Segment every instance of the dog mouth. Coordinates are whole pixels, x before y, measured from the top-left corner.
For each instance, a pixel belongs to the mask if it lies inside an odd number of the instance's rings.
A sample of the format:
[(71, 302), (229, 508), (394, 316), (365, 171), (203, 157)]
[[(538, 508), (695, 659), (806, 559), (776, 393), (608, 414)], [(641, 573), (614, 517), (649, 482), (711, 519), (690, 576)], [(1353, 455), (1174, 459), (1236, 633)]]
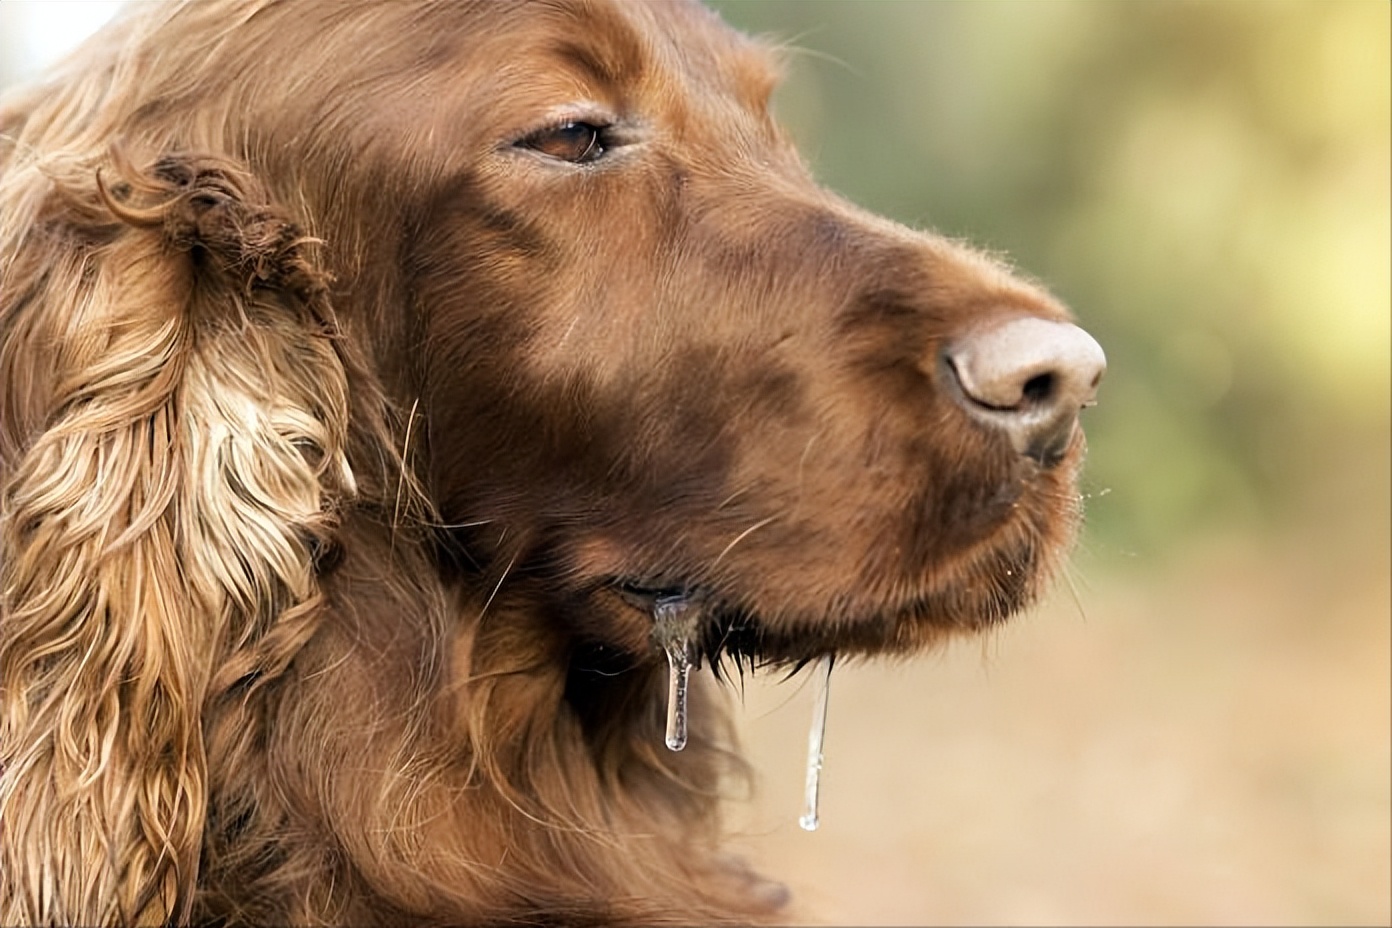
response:
[(653, 619), (653, 642), (661, 647), (673, 632), (663, 627), (663, 617), (676, 612), (682, 613), (688, 626), (684, 632), (694, 652), (717, 670), (729, 661), (752, 668), (771, 663), (781, 663), (763, 647), (762, 626), (752, 614), (726, 604), (709, 589), (685, 584), (662, 584), (629, 579), (616, 581), (613, 588), (623, 603)]
[[(1072, 481), (1075, 465), (1048, 470), (1020, 467), (1000, 477), (994, 492), (960, 492), (979, 513), (971, 518), (916, 502), (910, 508), (918, 521), (862, 533), (854, 546), (825, 543), (834, 534), (823, 531), (806, 551), (775, 535), (720, 563), (705, 552), (678, 547), (652, 557), (653, 544), (612, 546), (605, 551), (608, 570), (590, 575), (617, 607), (614, 645), (656, 657), (661, 647), (654, 629), (658, 612), (679, 607), (687, 617), (689, 646), (720, 675), (727, 665), (738, 671), (772, 668), (797, 670), (824, 657), (907, 656), (1002, 624), (1034, 603), (1068, 552), (1083, 515)], [(952, 532), (932, 532), (919, 523), (924, 519), (957, 526)], [(1082, 453), (1076, 441), (1072, 461)]]
[(839, 656), (875, 656), (917, 653), (955, 637), (968, 636), (1001, 624), (1028, 607), (1036, 599), (1042, 579), (1052, 573), (1048, 544), (1017, 538), (1012, 543), (989, 546), (936, 582), (886, 584), (889, 588), (828, 602), (820, 613), (767, 612), (745, 598), (706, 582), (629, 577), (614, 578), (606, 585), (630, 613), (647, 617), (649, 654), (664, 648), (660, 616), (681, 612), (686, 644), (696, 659), (708, 662), (716, 674), (772, 669), (794, 673), (818, 659)]
[(627, 606), (647, 616), (652, 624), (650, 639), (653, 647), (670, 655), (675, 647), (689, 654), (694, 666), (709, 665), (717, 676), (774, 668), (795, 672), (814, 660), (836, 654), (836, 642), (810, 633), (790, 635), (776, 633), (751, 610), (730, 603), (710, 588), (697, 585), (654, 583), (650, 581), (623, 579), (614, 582), (610, 587)]
[(1000, 622), (1024, 608), (1034, 596), (1037, 578), (1048, 573), (1047, 545), (1027, 542), (1017, 534), (1012, 541), (998, 536), (968, 559), (935, 583), (925, 576), (898, 597), (868, 596), (855, 607), (830, 602), (822, 615), (767, 615), (708, 582), (674, 580), (660, 574), (611, 577), (603, 588), (621, 603), (635, 633), (627, 640), (660, 661), (665, 657), (667, 676), (664, 741), (668, 750), (679, 751), (686, 747), (689, 721), (688, 700), (691, 673), (707, 663), (716, 679), (773, 670), (789, 677), (810, 668), (814, 704), (808, 740), (801, 828), (814, 831), (819, 825), (818, 801), (832, 667), (844, 656), (909, 653), (956, 635), (973, 633)]

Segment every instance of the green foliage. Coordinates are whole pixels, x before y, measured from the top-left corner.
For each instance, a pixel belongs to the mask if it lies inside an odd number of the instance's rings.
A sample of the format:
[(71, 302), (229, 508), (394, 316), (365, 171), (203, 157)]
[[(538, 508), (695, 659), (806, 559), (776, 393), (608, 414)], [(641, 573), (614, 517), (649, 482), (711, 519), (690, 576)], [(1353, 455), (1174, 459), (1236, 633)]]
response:
[(1389, 388), (1389, 162), (1389, 5), (1374, 2), (1216, 3), (1001, 0), (992, 3), (729, 1), (715, 3), (730, 23), (792, 46), (790, 77), (775, 104), (824, 182), (869, 208), (1004, 252), (1064, 298), (1109, 351), (1110, 369), (1099, 407), (1088, 414), (1091, 547), (1132, 554), (1178, 546), (1203, 530), (1274, 528), (1307, 511), (1321, 481), (1344, 480), (1365, 516), (1387, 513)]

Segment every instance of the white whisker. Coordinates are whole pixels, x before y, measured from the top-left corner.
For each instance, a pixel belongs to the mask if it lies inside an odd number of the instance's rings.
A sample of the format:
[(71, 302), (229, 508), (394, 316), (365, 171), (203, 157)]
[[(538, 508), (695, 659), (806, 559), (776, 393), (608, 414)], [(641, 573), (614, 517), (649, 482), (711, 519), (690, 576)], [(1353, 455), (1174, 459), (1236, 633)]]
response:
[(563, 348), (573, 332), (580, 319), (580, 314), (574, 316), (565, 332), (557, 344), (558, 349)]
[(750, 488), (745, 488), (736, 491), (725, 498), (716, 508), (717, 511), (722, 510), (736, 500), (750, 492)]
[(516, 562), (517, 556), (515, 552), (513, 556), (509, 561), (480, 611), (478, 618), (481, 620), (494, 600), (501, 588), (504, 582), (510, 574)]
[(797, 499), (801, 501), (803, 494), (804, 474), (806, 464), (815, 443), (822, 433), (820, 429), (809, 437), (799, 461), (797, 471), (796, 479)]
[(717, 566), (730, 551), (739, 543), (745, 539), (755, 531), (767, 525), (776, 520), (779, 516), (775, 515), (766, 518), (754, 524), (737, 535), (724, 549), (711, 565), (713, 567)]
[(418, 396), (413, 402), (408, 416), (400, 460), (400, 468), (395, 498), (391, 530), (390, 550), (394, 553), (397, 533), (400, 523), (402, 499), (406, 478), (413, 428), (419, 404)]

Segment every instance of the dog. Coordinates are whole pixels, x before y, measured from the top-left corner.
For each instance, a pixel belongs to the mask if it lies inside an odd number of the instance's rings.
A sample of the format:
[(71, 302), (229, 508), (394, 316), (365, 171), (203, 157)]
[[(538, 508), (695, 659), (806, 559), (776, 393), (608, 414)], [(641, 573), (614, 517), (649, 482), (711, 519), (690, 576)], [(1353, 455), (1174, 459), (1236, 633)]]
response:
[(1066, 552), (1079, 519), (1080, 409), (1092, 403), (1106, 363), (1099, 347), (1042, 288), (970, 248), (872, 216), (819, 187), (769, 113), (778, 55), (694, 3), (587, 0), (385, 3), (357, 0), (227, 0), (137, 6), (0, 109), (0, 920), (7, 924), (712, 924), (775, 920), (787, 893), (719, 852), (721, 787), (742, 771), (716, 675), (850, 656), (909, 655), (1002, 622), (1035, 599)]

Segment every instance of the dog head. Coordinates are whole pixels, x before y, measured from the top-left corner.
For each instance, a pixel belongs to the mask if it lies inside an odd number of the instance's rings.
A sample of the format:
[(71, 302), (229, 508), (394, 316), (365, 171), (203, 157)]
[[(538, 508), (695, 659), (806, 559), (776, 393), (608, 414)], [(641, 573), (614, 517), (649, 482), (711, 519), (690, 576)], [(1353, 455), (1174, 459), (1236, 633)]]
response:
[(1007, 618), (1033, 599), (1066, 547), (1077, 515), (1074, 481), (1084, 442), (1075, 422), (1102, 374), (1102, 353), (1048, 294), (975, 250), (868, 215), (817, 186), (768, 109), (778, 70), (767, 49), (731, 32), (705, 9), (685, 4), (580, 4), (519, 21), (495, 7), (438, 27), (429, 70), (405, 97), (370, 101), (375, 118), (334, 119), (329, 111), (295, 114), (294, 126), (357, 125), (359, 148), (391, 143), (408, 149), (414, 180), (385, 213), (365, 214), (399, 260), (372, 293), (392, 296), (360, 313), (392, 313), (403, 332), (378, 358), (403, 403), (420, 401), (422, 470), (439, 513), (465, 551), (462, 562), (496, 581), (507, 570), (576, 617), (583, 634), (634, 653), (648, 652), (653, 595), (683, 593), (706, 604), (706, 648), (794, 662), (823, 652), (905, 652)]

